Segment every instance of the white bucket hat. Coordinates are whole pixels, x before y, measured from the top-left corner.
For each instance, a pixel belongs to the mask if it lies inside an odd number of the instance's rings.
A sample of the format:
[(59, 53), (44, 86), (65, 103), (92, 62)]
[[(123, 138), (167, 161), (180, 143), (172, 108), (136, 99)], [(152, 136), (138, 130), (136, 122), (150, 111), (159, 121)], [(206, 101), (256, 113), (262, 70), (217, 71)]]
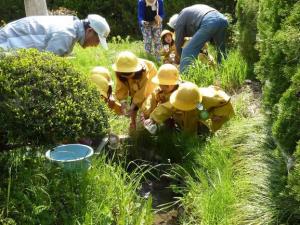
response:
[(108, 45), (107, 44), (106, 39), (110, 32), (110, 28), (105, 18), (96, 14), (89, 14), (87, 18), (90, 24), (90, 27), (97, 33), (99, 37), (100, 43), (104, 49), (108, 49)]
[(175, 28), (178, 17), (178, 14), (175, 14), (170, 17), (172, 18), (170, 18), (168, 23), (166, 24), (169, 26), (173, 29)]

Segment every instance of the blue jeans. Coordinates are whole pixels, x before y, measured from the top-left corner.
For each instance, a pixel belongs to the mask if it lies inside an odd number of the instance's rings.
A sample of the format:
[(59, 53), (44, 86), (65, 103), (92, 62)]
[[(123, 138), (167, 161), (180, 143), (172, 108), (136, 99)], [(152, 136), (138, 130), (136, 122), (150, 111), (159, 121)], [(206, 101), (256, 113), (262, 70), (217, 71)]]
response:
[(218, 63), (221, 63), (222, 57), (226, 58), (225, 45), (225, 37), (226, 29), (228, 26), (228, 21), (224, 15), (217, 11), (212, 11), (205, 15), (196, 32), (192, 37), (188, 44), (183, 48), (181, 56), (180, 65), (180, 72), (182, 72), (192, 63), (194, 59), (197, 59), (198, 55), (206, 42), (212, 40), (216, 46), (218, 55), (217, 58)]

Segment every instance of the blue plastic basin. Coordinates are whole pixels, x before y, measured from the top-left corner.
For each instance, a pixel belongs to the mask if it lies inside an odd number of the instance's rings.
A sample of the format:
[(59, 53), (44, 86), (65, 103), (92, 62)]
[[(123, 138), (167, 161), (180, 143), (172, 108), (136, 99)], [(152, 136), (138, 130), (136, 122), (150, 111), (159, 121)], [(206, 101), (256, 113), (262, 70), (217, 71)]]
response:
[(64, 169), (69, 170), (85, 170), (89, 169), (91, 164), (88, 158), (92, 156), (94, 152), (92, 148), (90, 146), (79, 144), (69, 144), (65, 145), (61, 145), (53, 149), (46, 152), (46, 158), (54, 162), (56, 162), (60, 165), (63, 166)]

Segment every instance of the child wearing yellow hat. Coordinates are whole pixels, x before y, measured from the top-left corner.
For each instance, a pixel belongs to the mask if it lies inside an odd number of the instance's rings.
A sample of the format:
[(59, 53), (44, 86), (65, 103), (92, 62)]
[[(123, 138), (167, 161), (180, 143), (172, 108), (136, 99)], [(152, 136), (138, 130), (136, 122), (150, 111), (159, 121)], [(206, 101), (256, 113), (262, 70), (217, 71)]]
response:
[(162, 104), (155, 108), (155, 109), (150, 115), (150, 120), (147, 121), (147, 125), (156, 124), (162, 124), (168, 119), (172, 118), (180, 129), (184, 132), (192, 134), (198, 134), (205, 126), (212, 132), (217, 131), (227, 121), (234, 115), (234, 111), (230, 101), (230, 97), (222, 90), (214, 86), (210, 86), (206, 88), (198, 88), (198, 86), (189, 82), (181, 83), (177, 90), (173, 92), (170, 97), (170, 101)]
[(179, 58), (177, 53), (176, 55), (176, 48), (174, 39), (174, 35), (171, 31), (167, 30), (163, 30), (161, 34), (161, 40), (162, 44), (161, 55), (163, 58), (163, 63), (166, 64), (168, 63), (173, 64), (179, 64), (180, 59)]
[[(136, 120), (137, 112), (142, 105), (146, 98), (150, 95), (157, 85), (151, 82), (151, 79), (156, 75), (157, 71), (156, 67), (153, 62), (143, 59), (137, 57), (136, 55), (129, 51), (122, 51), (117, 57), (115, 63), (111, 66), (115, 72), (116, 76), (116, 89), (115, 93), (116, 99), (120, 101), (122, 106), (122, 110), (124, 115), (129, 115), (131, 119), (130, 129), (135, 131), (136, 127)], [(128, 112), (126, 111), (127, 105), (126, 101), (129, 96), (131, 99)]]
[(119, 115), (122, 114), (121, 108), (121, 104), (115, 100), (112, 91), (113, 82), (111, 78), (109, 70), (105, 67), (97, 66), (98, 67), (94, 67), (91, 71), (90, 80), (95, 84), (103, 99), (108, 105), (110, 109), (112, 109), (115, 113)]
[(175, 91), (178, 88), (180, 81), (179, 71), (178, 71), (177, 67), (171, 64), (163, 64), (159, 69), (156, 75), (152, 78), (152, 82), (159, 86), (149, 95), (143, 104), (142, 109), (143, 119), (148, 119), (151, 113), (158, 105), (166, 102), (169, 101), (170, 96), (174, 90)]

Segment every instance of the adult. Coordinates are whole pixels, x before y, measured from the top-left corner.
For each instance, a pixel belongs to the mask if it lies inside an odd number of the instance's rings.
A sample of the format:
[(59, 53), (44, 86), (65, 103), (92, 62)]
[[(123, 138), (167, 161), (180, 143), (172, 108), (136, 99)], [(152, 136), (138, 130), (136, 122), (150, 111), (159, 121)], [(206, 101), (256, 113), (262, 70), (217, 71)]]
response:
[[(160, 53), (161, 45), (160, 38), (162, 30), (162, 20), (164, 16), (164, 11), (163, 0), (138, 0), (138, 20), (141, 30), (143, 37), (145, 51), (149, 54), (153, 54), (156, 58), (158, 60), (160, 60)], [(153, 51), (152, 48), (152, 43), (153, 45)]]
[(105, 18), (95, 14), (90, 14), (85, 20), (81, 20), (74, 16), (36, 16), (26, 17), (9, 23), (0, 30), (0, 48), (3, 48), (4, 50), (24, 48), (35, 48), (41, 51), (49, 51), (60, 56), (65, 56), (71, 53), (76, 42), (78, 42), (83, 48), (92, 46), (96, 46), (100, 43), (105, 48), (107, 48), (106, 39), (110, 32), (110, 28)]
[[(216, 46), (218, 55), (217, 58), (218, 63), (221, 63), (222, 57), (226, 57), (225, 46), (225, 37), (226, 29), (228, 26), (228, 22), (225, 16), (212, 7), (202, 4), (197, 4), (185, 8), (178, 14), (173, 15), (170, 19), (168, 25), (175, 30), (176, 35), (175, 39), (175, 43), (177, 51), (181, 56), (180, 65), (180, 72), (183, 72), (192, 62), (192, 61), (198, 57), (198, 55), (206, 42), (212, 40)], [(185, 37), (192, 37), (188, 44), (183, 48), (184, 40)]]

